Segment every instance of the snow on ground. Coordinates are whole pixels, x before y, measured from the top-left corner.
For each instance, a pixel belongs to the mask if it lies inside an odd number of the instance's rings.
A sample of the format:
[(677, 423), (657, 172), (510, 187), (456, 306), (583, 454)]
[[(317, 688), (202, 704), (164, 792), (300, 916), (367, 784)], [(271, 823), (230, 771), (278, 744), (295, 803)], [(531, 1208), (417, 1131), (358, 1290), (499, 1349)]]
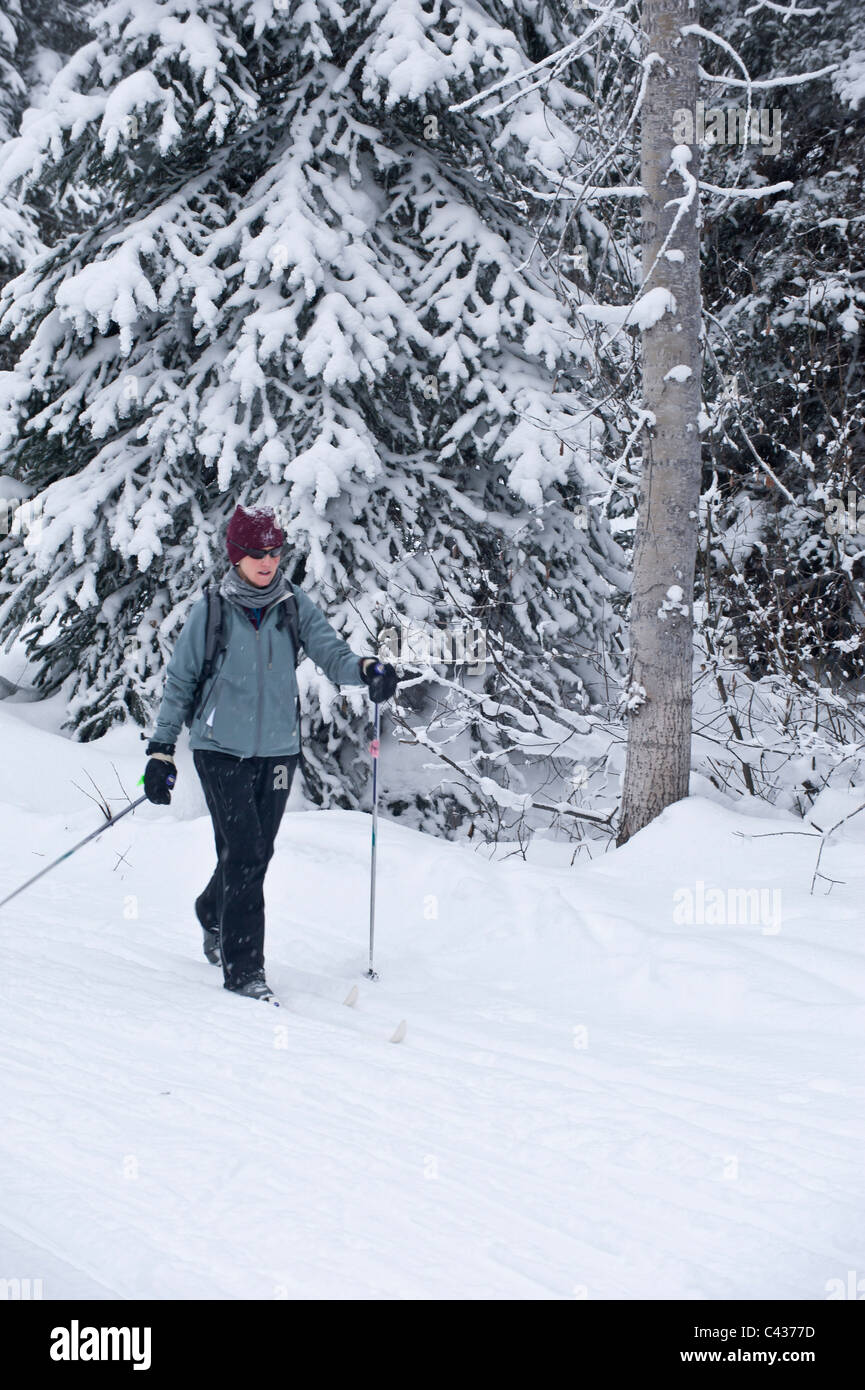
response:
[[(0, 1191), (0, 1277), (42, 1279), (44, 1298), (627, 1299), (825, 1298), (829, 1281), (863, 1269), (864, 813), (837, 834), (821, 865), (840, 884), (808, 894), (817, 842), (786, 833), (802, 824), (697, 798), (672, 808), (625, 848), (570, 868), (572, 846), (538, 841), (529, 863), (443, 842), (380, 819), (376, 949), (379, 983), (366, 982), (370, 833), (368, 814), (288, 810), (268, 877), (267, 974), (287, 1005), (281, 1011), (228, 995), (202, 954), (191, 904), (214, 864), (210, 826), (188, 752), (172, 807), (140, 809), (0, 910)], [(100, 814), (81, 792), (88, 772), (119, 808), (143, 771), (142, 745), (131, 729), (82, 746), (51, 731), (52, 703), (28, 704), (0, 702), (0, 897), (90, 831)], [(857, 804), (836, 794), (813, 817), (831, 823)], [(362, 993), (355, 1011), (340, 1003), (355, 981)], [(387, 1041), (400, 1018), (409, 1021), (404, 1043)]]

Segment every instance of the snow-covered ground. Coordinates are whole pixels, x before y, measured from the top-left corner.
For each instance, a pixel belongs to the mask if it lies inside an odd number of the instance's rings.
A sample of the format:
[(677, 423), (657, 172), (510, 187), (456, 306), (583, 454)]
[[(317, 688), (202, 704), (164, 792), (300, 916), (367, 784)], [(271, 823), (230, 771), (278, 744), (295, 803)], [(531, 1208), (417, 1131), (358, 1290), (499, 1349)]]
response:
[[(267, 974), (287, 1005), (281, 1011), (228, 995), (202, 953), (191, 904), (214, 864), (210, 825), (188, 752), (171, 808), (143, 807), (0, 910), (2, 1057), (0, 1064), (0, 1278), (42, 1279), (43, 1296), (108, 1298), (821, 1299), (852, 1269), (865, 1276), (863, 1192), (865, 984), (865, 813), (838, 832), (820, 866), (840, 883), (808, 893), (817, 844), (798, 835), (741, 838), (803, 828), (801, 823), (698, 798), (672, 808), (624, 849), (570, 867), (571, 846), (536, 839), (527, 862), (437, 840), (380, 820), (376, 953), (380, 982), (365, 982), (371, 820), (361, 813), (301, 811), (295, 787), (268, 877)], [(95, 827), (100, 814), (82, 793), (88, 772), (119, 810), (143, 770), (142, 743), (131, 729), (82, 746), (56, 734), (57, 705), (1, 701), (0, 714), (0, 897)], [(828, 825), (858, 804), (832, 793), (813, 818)], [(354, 1011), (340, 1003), (356, 981), (361, 995)], [(408, 1036), (397, 1046), (388, 1037), (404, 1017)]]

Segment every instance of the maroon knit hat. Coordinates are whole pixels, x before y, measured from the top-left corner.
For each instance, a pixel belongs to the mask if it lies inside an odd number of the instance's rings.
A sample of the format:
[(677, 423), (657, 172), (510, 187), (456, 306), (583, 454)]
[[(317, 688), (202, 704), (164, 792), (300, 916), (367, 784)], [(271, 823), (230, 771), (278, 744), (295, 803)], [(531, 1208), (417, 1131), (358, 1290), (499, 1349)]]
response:
[(226, 545), (230, 563), (235, 567), (244, 557), (245, 549), (263, 549), (284, 545), (284, 535), (273, 512), (268, 509), (261, 508), (250, 510), (238, 505), (228, 524), (226, 535)]

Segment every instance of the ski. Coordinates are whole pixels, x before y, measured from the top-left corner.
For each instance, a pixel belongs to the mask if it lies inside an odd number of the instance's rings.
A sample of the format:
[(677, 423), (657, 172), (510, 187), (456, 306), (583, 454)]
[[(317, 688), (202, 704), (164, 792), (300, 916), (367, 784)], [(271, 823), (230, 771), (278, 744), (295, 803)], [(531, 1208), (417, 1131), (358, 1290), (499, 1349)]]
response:
[[(387, 1040), (392, 1043), (400, 1043), (405, 1039), (407, 1031), (407, 1020), (401, 1019)], [(293, 986), (294, 992), (305, 995), (306, 997), (320, 1000), (327, 1005), (335, 1005), (337, 1001), (312, 991)], [(342, 1002), (342, 1006), (353, 1009), (357, 1003), (359, 998), (358, 986), (356, 984), (351, 987), (347, 996)]]
[[(404, 1018), (397, 1026), (389, 1040), (392, 1043), (398, 1043), (403, 1041), (406, 1035), (407, 1029), (407, 1022)], [(346, 1006), (353, 1007), (357, 1001), (359, 992), (356, 984), (352, 986), (349, 994), (343, 1002)]]
[[(337, 1006), (336, 1000), (311, 990), (292, 985), (287, 993), (302, 995), (309, 999), (315, 999), (327, 1006)], [(401, 1019), (387, 1040), (391, 1043), (398, 1044), (405, 1040), (407, 1032), (407, 1019)], [(359, 998), (358, 987), (355, 983), (342, 1003), (344, 1007), (354, 1008)], [(290, 1004), (274, 995), (273, 999), (264, 1001), (270, 1003), (271, 1007), (279, 1007), (289, 1013), (294, 1012)], [(332, 1018), (318, 1019), (313, 1015), (298, 1012), (300, 1017), (312, 1017), (316, 1021), (331, 1023), (336, 1021)], [(365, 1026), (363, 1035), (370, 1036)], [(352, 1029), (355, 1033), (360, 1030)]]

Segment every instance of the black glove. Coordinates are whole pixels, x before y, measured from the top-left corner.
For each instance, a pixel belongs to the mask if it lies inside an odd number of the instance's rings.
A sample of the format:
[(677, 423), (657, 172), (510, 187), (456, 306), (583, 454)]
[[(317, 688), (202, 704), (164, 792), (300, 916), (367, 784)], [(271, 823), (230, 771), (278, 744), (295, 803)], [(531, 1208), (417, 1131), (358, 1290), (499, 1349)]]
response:
[(170, 804), (172, 790), (176, 781), (176, 767), (173, 759), (174, 745), (150, 742), (145, 750), (149, 758), (144, 775), (144, 794), (152, 804), (165, 805)]
[(375, 703), (381, 703), (391, 698), (396, 691), (398, 683), (395, 668), (390, 664), (383, 664), (371, 658), (365, 658), (360, 661), (360, 673), (363, 680), (368, 685), (371, 700)]

